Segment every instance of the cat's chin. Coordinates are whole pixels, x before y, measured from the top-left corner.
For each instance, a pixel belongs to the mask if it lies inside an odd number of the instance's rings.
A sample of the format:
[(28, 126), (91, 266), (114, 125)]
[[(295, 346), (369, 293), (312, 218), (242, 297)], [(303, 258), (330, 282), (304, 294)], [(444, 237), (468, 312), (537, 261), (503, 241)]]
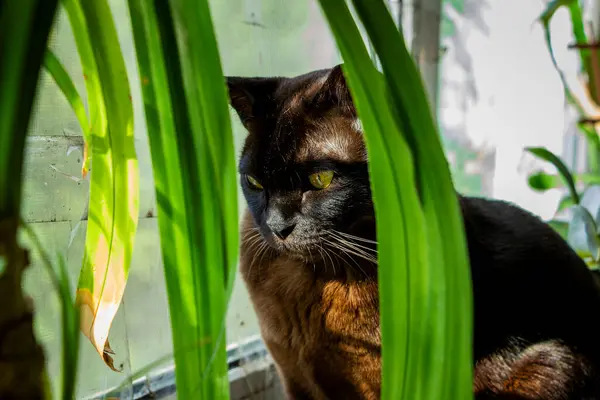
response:
[(271, 247), (275, 249), (279, 253), (288, 257), (288, 258), (311, 263), (316, 262), (320, 260), (320, 254), (318, 241), (292, 245), (276, 244), (271, 244)]

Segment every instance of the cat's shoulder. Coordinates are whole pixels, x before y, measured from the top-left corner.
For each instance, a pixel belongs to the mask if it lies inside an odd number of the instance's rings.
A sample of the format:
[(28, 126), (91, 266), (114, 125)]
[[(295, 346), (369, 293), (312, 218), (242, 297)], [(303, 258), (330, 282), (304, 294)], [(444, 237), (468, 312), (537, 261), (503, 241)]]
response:
[(502, 236), (509, 238), (534, 238), (560, 242), (561, 245), (566, 244), (557, 232), (539, 217), (531, 212), (515, 204), (508, 201), (481, 197), (472, 197), (459, 195), (458, 198), (466, 230), (478, 235), (483, 235), (497, 239)]

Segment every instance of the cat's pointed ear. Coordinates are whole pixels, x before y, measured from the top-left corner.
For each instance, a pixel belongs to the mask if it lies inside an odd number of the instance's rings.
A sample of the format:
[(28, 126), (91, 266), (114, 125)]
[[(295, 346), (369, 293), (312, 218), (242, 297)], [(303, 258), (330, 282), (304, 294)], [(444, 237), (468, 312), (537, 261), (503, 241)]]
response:
[(331, 69), (326, 77), (324, 82), (314, 99), (313, 102), (320, 110), (327, 110), (333, 107), (338, 107), (341, 112), (349, 114), (354, 117), (356, 116), (356, 111), (342, 68), (342, 64), (339, 64)]
[(263, 118), (269, 105), (273, 98), (275, 92), (279, 86), (281, 78), (230, 77), (226, 77), (230, 105), (234, 108), (244, 126), (248, 129), (251, 123), (257, 119)]

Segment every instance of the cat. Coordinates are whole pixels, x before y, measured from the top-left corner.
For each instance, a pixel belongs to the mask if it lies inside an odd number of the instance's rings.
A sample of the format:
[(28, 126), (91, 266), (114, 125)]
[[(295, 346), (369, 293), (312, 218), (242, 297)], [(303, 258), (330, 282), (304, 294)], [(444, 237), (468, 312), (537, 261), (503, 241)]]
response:
[[(248, 133), (239, 160), (240, 182), (247, 206), (241, 225), (240, 270), (258, 318), (262, 337), (274, 361), (288, 399), (379, 399), (381, 391), (381, 349), (378, 301), (375, 218), (367, 164), (367, 151), (357, 114), (341, 65), (292, 77), (226, 77), (229, 101)], [(586, 399), (600, 399), (600, 324), (600, 291), (586, 265), (555, 231), (532, 214), (506, 202), (457, 195), (464, 222), (471, 268), (474, 300), (473, 389), (476, 399)]]

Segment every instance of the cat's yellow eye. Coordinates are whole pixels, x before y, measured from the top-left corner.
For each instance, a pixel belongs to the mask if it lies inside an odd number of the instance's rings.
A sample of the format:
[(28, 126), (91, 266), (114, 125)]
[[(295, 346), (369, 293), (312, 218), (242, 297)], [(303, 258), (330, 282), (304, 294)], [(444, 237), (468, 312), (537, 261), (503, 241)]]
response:
[(334, 175), (334, 171), (328, 170), (327, 171), (323, 171), (313, 174), (309, 176), (309, 180), (312, 185), (313, 186), (318, 189), (325, 189), (330, 185)]
[(246, 175), (246, 179), (251, 188), (252, 188), (256, 190), (263, 190), (263, 186), (253, 177), (250, 175)]

